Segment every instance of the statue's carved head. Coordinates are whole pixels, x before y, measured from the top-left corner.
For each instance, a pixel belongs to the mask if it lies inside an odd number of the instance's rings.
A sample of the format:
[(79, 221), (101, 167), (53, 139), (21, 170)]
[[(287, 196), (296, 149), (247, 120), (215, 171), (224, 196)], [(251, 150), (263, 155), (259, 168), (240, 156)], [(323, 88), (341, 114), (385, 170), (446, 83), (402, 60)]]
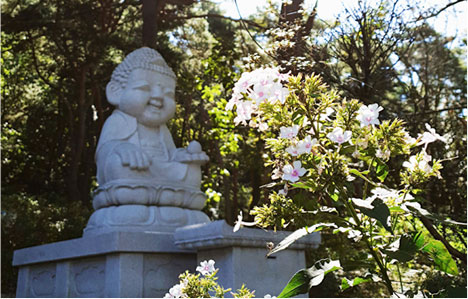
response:
[(175, 114), (175, 92), (176, 78), (174, 73), (158, 52), (152, 49), (144, 47), (136, 50), (129, 54), (119, 66), (113, 72), (111, 79), (106, 88), (106, 93), (108, 101), (122, 111), (135, 117), (137, 121), (147, 126), (152, 127), (160, 125), (166, 122)]

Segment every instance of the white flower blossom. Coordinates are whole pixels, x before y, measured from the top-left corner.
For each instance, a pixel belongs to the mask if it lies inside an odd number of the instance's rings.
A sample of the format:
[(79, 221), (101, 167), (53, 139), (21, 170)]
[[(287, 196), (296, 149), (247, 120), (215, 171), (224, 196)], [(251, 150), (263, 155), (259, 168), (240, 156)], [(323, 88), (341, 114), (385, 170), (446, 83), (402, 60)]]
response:
[(356, 206), (365, 208), (369, 209), (373, 209), (374, 207), (372, 204), (375, 198), (376, 197), (371, 197), (364, 200), (357, 198), (351, 198), (352, 201)]
[(240, 123), (247, 124), (247, 122), (246, 121), (251, 119), (251, 116), (253, 112), (252, 102), (250, 101), (241, 101), (237, 103), (237, 110), (236, 108), (237, 115), (234, 120), (237, 126)]
[(180, 284), (175, 284), (169, 291), (169, 293), (166, 293), (164, 297), (165, 298), (182, 298), (183, 294), (183, 290), (184, 286)]
[(356, 150), (352, 153), (352, 157), (356, 158), (356, 159), (360, 157), (360, 152), (357, 150)]
[(379, 148), (376, 152), (376, 157), (381, 158), (379, 159), (387, 160), (389, 159), (391, 154), (390, 150), (386, 149), (388, 150), (381, 151)]
[(234, 106), (237, 106), (240, 102), (241, 96), (239, 95), (233, 95), (226, 105), (225, 108), (225, 110), (232, 110)]
[(200, 262), (200, 266), (197, 267), (196, 270), (197, 271), (201, 273), (201, 274), (205, 276), (210, 274), (214, 272), (216, 270), (214, 266), (215, 262), (214, 260), (205, 261), (207, 260)]
[(276, 168), (274, 169), (273, 169), (271, 178), (274, 180), (277, 179), (281, 178), (282, 174), (280, 169)]
[(327, 136), (330, 140), (336, 143), (341, 144), (346, 142), (350, 140), (352, 135), (351, 131), (347, 131), (343, 132), (344, 131), (340, 128), (335, 128), (332, 132), (328, 133)]
[(283, 180), (287, 180), (293, 182), (299, 181), (299, 177), (303, 176), (307, 171), (307, 170), (303, 168), (300, 161), (295, 161), (292, 166), (289, 164), (284, 166), (282, 170), (283, 170), (283, 174), (282, 178)]
[(438, 134), (430, 125), (426, 123), (425, 126), (428, 131), (423, 133), (424, 134), (420, 134), (419, 133), (418, 140), (420, 140), (417, 145), (423, 145), (424, 143), (424, 149), (426, 148), (428, 144), (436, 141), (439, 140), (445, 143), (447, 143), (447, 140), (443, 137)]
[(400, 195), (398, 195), (398, 191), (393, 189), (387, 189), (379, 187), (375, 187), (371, 192), (374, 196), (379, 198), (383, 200), (385, 199), (392, 198), (396, 198)]
[(429, 164), (427, 160), (427, 156), (418, 159), (418, 157), (416, 156), (411, 156), (409, 160), (410, 161), (405, 161), (402, 166), (407, 168), (412, 172), (416, 171), (418, 169), (424, 172), (428, 173), (432, 171), (432, 167)]
[(297, 145), (298, 155), (305, 153), (310, 153), (314, 145), (318, 144), (318, 142), (316, 138), (312, 139), (311, 138), (310, 136), (306, 136), (304, 140), (299, 141)]
[(294, 156), (298, 156), (299, 154), (299, 150), (297, 146), (293, 145), (292, 145), (287, 148), (286, 149), (286, 153), (287, 151), (290, 155)]
[(372, 112), (378, 113), (384, 109), (384, 108), (380, 106), (377, 104), (370, 104), (372, 105), (368, 105), (367, 108), (368, 109)]
[(269, 128), (268, 124), (264, 122), (260, 122), (258, 126), (259, 130), (260, 131), (264, 132), (265, 131)]
[(272, 97), (272, 92), (273, 86), (269, 84), (264, 84), (261, 82), (259, 82), (254, 85), (253, 89), (249, 94), (250, 97), (255, 101), (257, 106), (261, 104), (263, 102)]
[(415, 138), (411, 137), (411, 135), (407, 132), (405, 132), (404, 140), (406, 144), (411, 145), (415, 144), (418, 141)]
[(284, 104), (288, 95), (289, 95), (289, 91), (288, 88), (282, 87), (283, 86), (274, 89), (273, 92), (274, 97), (271, 99), (276, 100), (277, 100), (282, 104)]
[(287, 152), (293, 156), (298, 156), (305, 153), (309, 154), (311, 151), (313, 146), (317, 144), (318, 143), (317, 139), (311, 139), (311, 137), (310, 136), (306, 136), (304, 140), (299, 141), (296, 145), (292, 145), (287, 148), (286, 149)]
[(278, 194), (286, 196), (288, 192), (288, 186), (289, 185), (285, 184), (282, 190), (279, 191)]
[[(256, 222), (244, 222), (243, 219), (243, 214), (241, 210), (239, 214), (236, 223), (235, 221), (235, 226), (233, 228), (233, 232), (237, 232), (242, 226), (255, 226), (256, 224)], [(197, 270), (198, 272), (198, 267)]]
[(293, 139), (298, 133), (299, 127), (298, 125), (294, 125), (291, 127), (284, 127), (284, 126), (280, 128), (280, 138)]
[(378, 118), (379, 116), (379, 112), (383, 110), (384, 109), (377, 104), (372, 104), (368, 106), (362, 105), (358, 111), (357, 121), (358, 119), (361, 123), (361, 127), (363, 127), (371, 125), (376, 125), (380, 124), (380, 122)]

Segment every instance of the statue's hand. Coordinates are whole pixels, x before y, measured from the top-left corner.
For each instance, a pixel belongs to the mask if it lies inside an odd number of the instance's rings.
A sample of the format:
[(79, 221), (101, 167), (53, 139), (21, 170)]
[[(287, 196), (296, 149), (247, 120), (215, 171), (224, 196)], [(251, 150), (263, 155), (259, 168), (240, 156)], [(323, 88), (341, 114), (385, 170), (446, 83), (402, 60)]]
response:
[(122, 162), (122, 166), (127, 166), (133, 169), (140, 170), (144, 170), (148, 169), (152, 162), (149, 156), (135, 145), (130, 143), (123, 143), (116, 147), (115, 151), (120, 158)]
[(209, 161), (209, 157), (207, 156), (205, 152), (196, 153), (192, 153), (188, 152), (185, 148), (181, 148), (176, 151), (173, 159), (174, 161), (184, 163), (189, 163), (200, 164), (200, 165), (204, 164)]
[(178, 162), (185, 163), (204, 164), (209, 161), (209, 158), (204, 151), (201, 150), (201, 148), (200, 144), (196, 141), (192, 141), (188, 146), (187, 148), (183, 148), (177, 149), (174, 156), (174, 160)]

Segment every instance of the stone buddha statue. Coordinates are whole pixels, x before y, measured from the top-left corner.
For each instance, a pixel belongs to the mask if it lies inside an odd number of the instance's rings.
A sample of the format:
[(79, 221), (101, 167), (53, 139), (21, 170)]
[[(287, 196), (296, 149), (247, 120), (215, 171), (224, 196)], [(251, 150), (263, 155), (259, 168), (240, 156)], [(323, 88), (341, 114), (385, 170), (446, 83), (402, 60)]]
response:
[(201, 211), (206, 199), (204, 193), (200, 191), (201, 177), (201, 166), (208, 161), (208, 156), (203, 152), (199, 143), (193, 140), (186, 148), (176, 148), (166, 124), (174, 115), (176, 107), (174, 98), (176, 82), (175, 75), (158, 52), (149, 48), (141, 48), (129, 54), (114, 71), (106, 89), (107, 100), (116, 108), (111, 116), (106, 120), (101, 133), (96, 151), (97, 179), (99, 186), (94, 193), (93, 206), (96, 210), (91, 217), (85, 230), (85, 234), (94, 234), (109, 231), (171, 231), (180, 226), (210, 221)]

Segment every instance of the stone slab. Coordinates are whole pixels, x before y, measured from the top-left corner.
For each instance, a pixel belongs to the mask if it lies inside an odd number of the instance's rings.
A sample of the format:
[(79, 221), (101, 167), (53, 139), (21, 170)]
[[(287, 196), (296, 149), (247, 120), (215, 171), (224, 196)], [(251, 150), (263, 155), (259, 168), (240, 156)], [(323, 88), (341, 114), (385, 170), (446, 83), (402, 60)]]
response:
[(158, 252), (162, 253), (167, 252), (193, 253), (193, 250), (180, 248), (174, 245), (174, 238), (172, 233), (146, 232), (112, 232), (99, 235), (80, 238), (21, 249), (14, 252), (13, 262), (13, 266), (18, 266), (30, 264), (54, 261), (77, 258), (81, 258), (118, 252)]
[[(265, 230), (253, 228), (241, 228), (238, 232), (233, 232), (233, 227), (229, 225), (223, 220), (202, 224), (198, 224), (187, 226), (177, 229), (174, 235), (176, 246), (183, 249), (200, 249), (217, 248), (233, 246), (242, 247), (251, 247), (266, 248), (266, 244), (271, 242), (277, 244), (293, 232)], [(313, 233), (301, 238), (289, 246), (290, 249), (296, 249), (317, 248), (321, 241), (321, 237), (319, 233)]]
[(195, 251), (175, 247), (173, 234), (163, 233), (143, 233), (116, 232), (94, 237), (87, 237), (37, 246), (16, 251), (14, 255), (14, 265), (19, 267), (17, 297), (59, 297), (86, 298), (91, 297), (146, 298), (163, 297), (173, 285), (179, 282), (178, 276), (186, 270), (195, 271), (197, 261)]

